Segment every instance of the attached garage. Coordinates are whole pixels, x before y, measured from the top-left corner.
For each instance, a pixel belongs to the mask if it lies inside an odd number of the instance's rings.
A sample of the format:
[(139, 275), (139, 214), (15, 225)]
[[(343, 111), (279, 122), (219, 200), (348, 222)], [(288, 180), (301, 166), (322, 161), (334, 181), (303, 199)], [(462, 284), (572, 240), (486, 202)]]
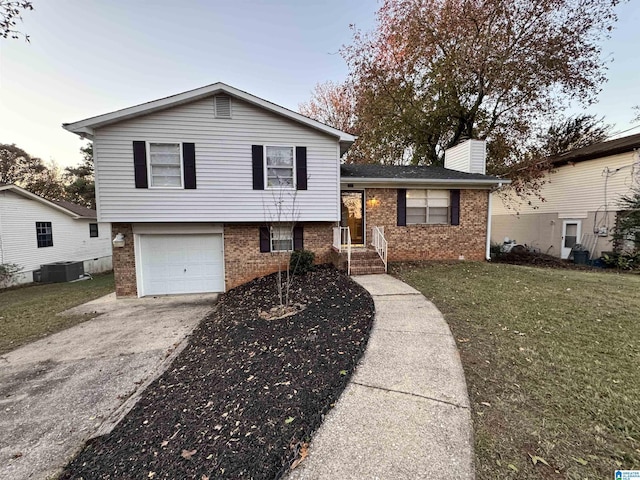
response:
[(153, 233), (136, 234), (136, 263), (138, 290), (139, 296), (174, 294), (224, 292), (224, 272), (223, 233)]

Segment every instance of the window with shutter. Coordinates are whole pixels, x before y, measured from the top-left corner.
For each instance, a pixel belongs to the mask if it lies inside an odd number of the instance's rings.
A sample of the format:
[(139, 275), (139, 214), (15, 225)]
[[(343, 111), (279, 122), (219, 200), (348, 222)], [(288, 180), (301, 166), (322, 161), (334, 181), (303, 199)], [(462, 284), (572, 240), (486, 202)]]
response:
[(450, 217), (450, 194), (449, 190), (406, 190), (406, 225), (419, 224), (448, 224)]

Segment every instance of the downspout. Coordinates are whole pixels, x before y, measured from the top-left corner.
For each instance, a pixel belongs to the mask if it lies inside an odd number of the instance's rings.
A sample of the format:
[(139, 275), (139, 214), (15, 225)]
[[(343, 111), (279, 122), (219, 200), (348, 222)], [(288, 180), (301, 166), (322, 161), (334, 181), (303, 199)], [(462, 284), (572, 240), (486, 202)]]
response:
[[(492, 192), (495, 190), (490, 190), (488, 196), (487, 224), (486, 246), (485, 257), (487, 261), (491, 260), (490, 250), (491, 236), (491, 227), (492, 205)], [(502, 188), (502, 182), (499, 182), (496, 190)]]

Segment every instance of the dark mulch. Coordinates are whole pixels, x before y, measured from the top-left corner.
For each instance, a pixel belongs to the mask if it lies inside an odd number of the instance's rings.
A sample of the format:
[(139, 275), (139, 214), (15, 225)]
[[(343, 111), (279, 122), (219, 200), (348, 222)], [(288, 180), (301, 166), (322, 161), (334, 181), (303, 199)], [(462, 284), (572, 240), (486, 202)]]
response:
[(592, 269), (592, 267), (584, 265), (579, 265), (575, 264), (571, 261), (561, 259), (547, 254), (528, 252), (515, 252), (501, 253), (492, 258), (492, 262), (499, 263), (504, 263), (516, 265), (523, 265), (543, 267), (581, 270)]
[(276, 283), (273, 275), (250, 282), (223, 295), (214, 310), (195, 330), (186, 349), (178, 356), (170, 368), (145, 391), (140, 401), (109, 435), (92, 440), (66, 468), (60, 479), (209, 479), (230, 478), (273, 479), (282, 477), (345, 387), (354, 368), (365, 349), (374, 315), (373, 300), (365, 290), (345, 275), (325, 266), (296, 279), (292, 301), (306, 307), (296, 314), (279, 320), (266, 320), (259, 317), (259, 312), (277, 305)]

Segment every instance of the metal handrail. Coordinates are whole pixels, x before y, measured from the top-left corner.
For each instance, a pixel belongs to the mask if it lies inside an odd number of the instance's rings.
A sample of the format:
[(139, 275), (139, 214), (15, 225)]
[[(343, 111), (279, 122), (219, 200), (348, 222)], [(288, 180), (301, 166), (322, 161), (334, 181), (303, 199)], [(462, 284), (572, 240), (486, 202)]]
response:
[(378, 254), (382, 260), (385, 268), (385, 272), (387, 272), (387, 257), (388, 243), (384, 235), (384, 231), (381, 227), (373, 226), (372, 229), (372, 245), (376, 250)]
[(340, 253), (346, 250), (347, 256), (347, 267), (348, 273), (350, 276), (351, 258), (351, 236), (349, 227), (333, 227), (333, 247)]

